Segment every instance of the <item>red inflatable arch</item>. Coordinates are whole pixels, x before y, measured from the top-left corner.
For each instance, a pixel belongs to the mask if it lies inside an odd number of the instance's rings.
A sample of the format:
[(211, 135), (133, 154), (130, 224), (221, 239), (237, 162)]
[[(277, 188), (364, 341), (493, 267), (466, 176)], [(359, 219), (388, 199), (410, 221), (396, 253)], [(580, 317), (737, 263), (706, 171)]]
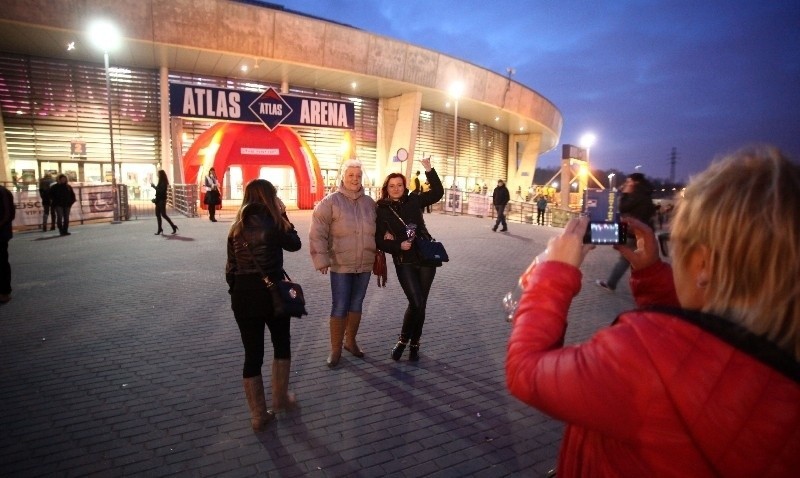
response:
[[(259, 177), (260, 167), (265, 166), (288, 166), (293, 168), (296, 177), (298, 194), (297, 203), (299, 209), (313, 209), (315, 203), (324, 197), (324, 189), (320, 169), (315, 156), (302, 139), (289, 127), (279, 126), (271, 132), (264, 125), (220, 122), (203, 132), (194, 142), (182, 160), (185, 183), (196, 183), (202, 185), (203, 177), (211, 166), (215, 168), (222, 183), (224, 173), (230, 165), (241, 166), (244, 184)], [(204, 196), (201, 192), (201, 205)]]

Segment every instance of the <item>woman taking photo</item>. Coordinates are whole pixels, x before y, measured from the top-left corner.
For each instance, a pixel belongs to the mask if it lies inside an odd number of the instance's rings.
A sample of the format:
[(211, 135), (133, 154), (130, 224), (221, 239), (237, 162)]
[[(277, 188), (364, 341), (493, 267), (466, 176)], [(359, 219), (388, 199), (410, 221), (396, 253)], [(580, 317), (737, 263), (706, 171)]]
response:
[(563, 347), (570, 303), (582, 286), (580, 265), (591, 246), (581, 243), (589, 219), (572, 219), (560, 236), (551, 239), (546, 250), (522, 278), (523, 289), (507, 350), (506, 379), (512, 395), (567, 424), (558, 462), (557, 476), (742, 476), (796, 477), (800, 464), (800, 231), (800, 169), (774, 149), (762, 148), (742, 151), (715, 163), (691, 181), (679, 203), (670, 236), (672, 266), (659, 260), (658, 244), (652, 230), (638, 219), (626, 219), (637, 240), (636, 249), (614, 246), (632, 264), (631, 287), (638, 309), (620, 314), (612, 324), (585, 343)]
[(160, 235), (163, 233), (162, 224), (162, 218), (166, 220), (173, 229), (172, 234), (176, 234), (179, 228), (171, 221), (166, 212), (167, 193), (169, 182), (166, 174), (164, 170), (158, 170), (158, 184), (150, 184), (156, 191), (154, 200), (155, 206), (155, 211), (158, 229), (155, 235)]
[(334, 368), (340, 360), (342, 346), (354, 356), (361, 358), (365, 355), (356, 342), (356, 337), (361, 321), (362, 307), (371, 276), (376, 249), (374, 236), (375, 228), (375, 201), (365, 194), (362, 184), (362, 166), (359, 160), (350, 160), (344, 163), (343, 179), (338, 190), (325, 197), (314, 209), (309, 235), (311, 256), (315, 269), (326, 275), (330, 269), (332, 305), (329, 323), (330, 330), (331, 352), (326, 361), (329, 367)]
[[(242, 205), (235, 218), (228, 235), (226, 273), (233, 312), (240, 332), (245, 354), (243, 370), (243, 386), (250, 411), (253, 431), (261, 431), (274, 416), (274, 411), (293, 409), (297, 406), (294, 394), (288, 391), (289, 373), (291, 361), (290, 334), (290, 316), (275, 316), (271, 295), (262, 278), (262, 271), (272, 282), (283, 280), (283, 250), (292, 252), (301, 249), (300, 238), (286, 215), (283, 204), (276, 196), (276, 190), (270, 182), (262, 179), (256, 179), (246, 185)], [(261, 370), (264, 356), (264, 336), (265, 326), (269, 329), (273, 350), (271, 386), (272, 390), (272, 410), (267, 410)]]
[(408, 306), (405, 312), (399, 338), (391, 353), (392, 360), (399, 360), (410, 340), (409, 361), (419, 361), (420, 340), (425, 319), (427, 299), (435, 276), (437, 265), (422, 262), (413, 240), (415, 236), (430, 238), (424, 222), (422, 211), (426, 207), (438, 202), (444, 194), (443, 186), (435, 170), (431, 168), (430, 158), (425, 158), (422, 162), (430, 189), (419, 194), (409, 194), (406, 183), (406, 178), (400, 173), (389, 174), (383, 184), (377, 210), (377, 224), (375, 238), (379, 249), (392, 255), (398, 280), (408, 300)]

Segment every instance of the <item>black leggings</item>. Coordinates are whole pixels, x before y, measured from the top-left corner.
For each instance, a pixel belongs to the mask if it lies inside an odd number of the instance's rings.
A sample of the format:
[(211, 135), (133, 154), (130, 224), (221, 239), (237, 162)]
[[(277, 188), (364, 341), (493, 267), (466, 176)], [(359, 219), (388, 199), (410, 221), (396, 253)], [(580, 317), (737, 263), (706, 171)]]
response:
[(155, 210), (157, 221), (158, 231), (162, 231), (162, 216), (174, 229), (175, 225), (168, 216), (166, 212), (166, 199), (164, 200), (160, 200), (155, 203)]
[(408, 306), (405, 312), (400, 336), (400, 340), (404, 342), (410, 340), (413, 345), (418, 344), (421, 336), (426, 314), (427, 299), (436, 273), (436, 267), (428, 267), (411, 264), (396, 264), (395, 267), (399, 282), (409, 302)]
[(245, 357), (243, 369), (243, 379), (260, 375), (264, 357), (264, 337), (265, 325), (269, 330), (273, 347), (273, 359), (291, 359), (290, 340), (290, 317), (274, 317), (271, 296), (258, 274), (236, 275), (231, 297), (232, 307), (240, 333), (245, 352)]

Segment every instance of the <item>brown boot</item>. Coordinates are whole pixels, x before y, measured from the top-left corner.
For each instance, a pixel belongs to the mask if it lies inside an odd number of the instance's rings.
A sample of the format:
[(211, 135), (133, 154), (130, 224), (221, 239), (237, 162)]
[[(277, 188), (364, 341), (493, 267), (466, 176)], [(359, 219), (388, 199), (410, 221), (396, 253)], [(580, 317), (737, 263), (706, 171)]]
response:
[(274, 419), (274, 413), (267, 409), (265, 399), (262, 376), (257, 376), (243, 379), (243, 385), (246, 397), (251, 414), (251, 423), (253, 430), (258, 432), (263, 431), (268, 423)]
[(328, 366), (332, 368), (338, 365), (341, 355), (342, 344), (345, 331), (345, 319), (340, 317), (332, 317), (330, 319), (330, 330), (331, 352), (326, 361)]
[(291, 360), (287, 359), (274, 359), (272, 366), (272, 406), (274, 411), (287, 411), (292, 410), (298, 407), (296, 397), (294, 393), (288, 391), (289, 376)]
[(356, 357), (363, 358), (364, 354), (356, 342), (356, 337), (360, 323), (362, 314), (359, 312), (351, 312), (353, 311), (347, 313), (344, 341), (344, 349), (346, 350)]

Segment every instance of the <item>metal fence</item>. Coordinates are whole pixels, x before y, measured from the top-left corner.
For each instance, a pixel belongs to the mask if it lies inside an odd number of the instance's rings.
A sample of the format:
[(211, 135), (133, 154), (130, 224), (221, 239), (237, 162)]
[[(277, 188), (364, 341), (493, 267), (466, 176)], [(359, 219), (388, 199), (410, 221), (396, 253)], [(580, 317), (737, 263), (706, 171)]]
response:
[[(71, 183), (77, 199), (70, 211), (70, 224), (83, 224), (89, 222), (111, 222), (114, 218), (112, 190), (110, 184), (95, 185)], [(36, 183), (22, 183), (4, 182), (3, 185), (13, 193), (16, 210), (16, 215), (13, 225), (14, 230), (21, 231), (42, 228), (44, 210)], [(146, 196), (131, 197), (128, 186), (124, 184), (117, 184), (119, 216), (122, 221), (155, 216), (155, 204)], [(188, 217), (198, 217), (198, 185), (175, 184), (168, 189), (167, 206)]]

